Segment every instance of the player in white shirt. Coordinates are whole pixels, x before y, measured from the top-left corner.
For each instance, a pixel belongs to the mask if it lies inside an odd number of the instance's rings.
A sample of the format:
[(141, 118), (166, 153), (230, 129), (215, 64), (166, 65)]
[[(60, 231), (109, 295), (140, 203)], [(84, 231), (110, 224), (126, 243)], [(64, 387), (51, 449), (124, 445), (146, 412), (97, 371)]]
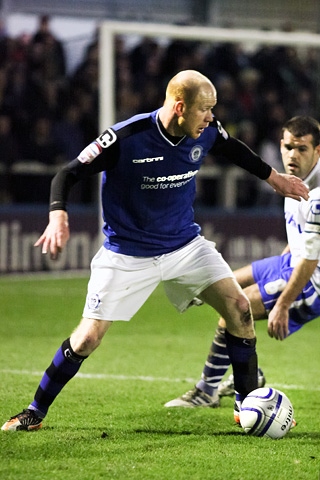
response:
[[(237, 280), (250, 300), (254, 320), (268, 319), (268, 334), (278, 340), (283, 340), (289, 335), (297, 331), (306, 323), (320, 316), (320, 161), (320, 125), (313, 117), (298, 116), (289, 120), (282, 128), (283, 133), (280, 146), (285, 173), (301, 178), (310, 189), (309, 199), (298, 202), (289, 198), (285, 199), (284, 208), (288, 245), (281, 255), (267, 258), (254, 262), (234, 272)], [(223, 384), (221, 381), (230, 364), (225, 339), (225, 321), (221, 317), (203, 370), (201, 379), (192, 390), (181, 396), (166, 403), (165, 407), (191, 407), (202, 406), (219, 407), (221, 396), (235, 394), (232, 374)], [(258, 375), (258, 385), (262, 386), (266, 383), (263, 373), (259, 368)], [(235, 404), (235, 422), (239, 422), (238, 409), (239, 405)]]

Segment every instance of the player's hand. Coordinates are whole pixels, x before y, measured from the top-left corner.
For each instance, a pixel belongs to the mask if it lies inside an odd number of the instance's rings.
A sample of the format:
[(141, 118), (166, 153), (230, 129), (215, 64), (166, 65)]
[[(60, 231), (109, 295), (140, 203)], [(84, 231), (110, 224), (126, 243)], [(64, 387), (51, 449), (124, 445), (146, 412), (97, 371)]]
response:
[(303, 198), (303, 199), (308, 200), (309, 194), (309, 190), (307, 186), (303, 182), (301, 179), (293, 175), (279, 173), (273, 168), (271, 174), (267, 180), (266, 180), (274, 190), (278, 193), (283, 196), (292, 198), (299, 201)]
[(276, 304), (269, 314), (268, 321), (268, 332), (269, 336), (278, 340), (283, 340), (287, 337), (289, 333), (288, 328), (289, 313), (288, 308), (280, 307)]
[(49, 217), (49, 223), (44, 232), (37, 241), (34, 245), (36, 247), (42, 245), (42, 254), (46, 254), (50, 251), (50, 256), (53, 260), (57, 259), (62, 250), (65, 246), (70, 236), (69, 226), (68, 221), (68, 215), (66, 211), (61, 210), (58, 210), (50, 212)]

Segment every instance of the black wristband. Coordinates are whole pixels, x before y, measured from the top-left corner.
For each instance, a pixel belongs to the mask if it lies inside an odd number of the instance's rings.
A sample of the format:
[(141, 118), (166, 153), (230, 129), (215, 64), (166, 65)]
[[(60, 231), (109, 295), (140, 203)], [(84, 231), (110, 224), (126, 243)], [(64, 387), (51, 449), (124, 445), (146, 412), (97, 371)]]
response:
[(59, 201), (52, 201), (49, 206), (49, 211), (60, 210), (62, 210), (67, 211), (65, 202)]

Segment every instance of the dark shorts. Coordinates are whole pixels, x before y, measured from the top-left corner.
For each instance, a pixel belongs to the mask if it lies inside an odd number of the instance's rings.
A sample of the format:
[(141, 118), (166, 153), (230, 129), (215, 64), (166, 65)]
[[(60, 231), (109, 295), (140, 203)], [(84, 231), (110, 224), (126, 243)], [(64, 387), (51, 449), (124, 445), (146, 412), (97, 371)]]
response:
[[(284, 255), (271, 257), (256, 261), (252, 263), (254, 281), (258, 284), (263, 303), (267, 312), (272, 309), (291, 275), (293, 269), (290, 265), (291, 255), (292, 254), (288, 253)], [(289, 335), (298, 330), (306, 323), (320, 316), (320, 299), (318, 294), (309, 280), (303, 290), (292, 304), (289, 310)]]

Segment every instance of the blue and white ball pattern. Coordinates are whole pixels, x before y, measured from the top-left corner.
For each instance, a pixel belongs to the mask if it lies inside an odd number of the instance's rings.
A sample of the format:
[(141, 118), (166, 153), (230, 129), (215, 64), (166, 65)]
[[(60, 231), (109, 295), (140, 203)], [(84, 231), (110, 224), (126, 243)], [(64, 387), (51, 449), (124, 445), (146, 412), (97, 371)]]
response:
[(265, 388), (259, 388), (253, 391), (246, 397), (242, 403), (240, 411), (240, 423), (245, 432), (250, 435), (261, 437), (268, 437), (274, 439), (279, 439), (285, 436), (292, 426), (294, 412), (292, 404), (286, 395), (282, 392), (273, 388), (263, 387)]

